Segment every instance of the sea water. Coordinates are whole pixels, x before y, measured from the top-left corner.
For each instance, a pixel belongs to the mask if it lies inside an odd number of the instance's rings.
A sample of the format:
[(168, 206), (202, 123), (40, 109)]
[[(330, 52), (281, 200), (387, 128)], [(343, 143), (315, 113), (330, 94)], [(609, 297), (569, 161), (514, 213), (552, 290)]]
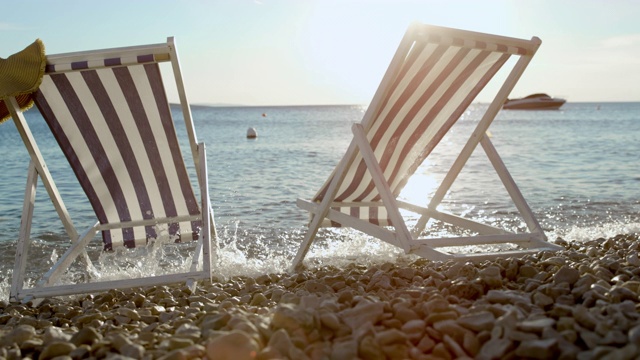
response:
[[(296, 197), (310, 199), (323, 184), (344, 153), (352, 138), (351, 125), (361, 120), (366, 108), (361, 106), (230, 107), (192, 106), (198, 140), (206, 143), (210, 192), (219, 238), (219, 264), (216, 270), (219, 277), (225, 277), (287, 271), (303, 235), (309, 215), (295, 206)], [(549, 238), (561, 237), (569, 241), (580, 241), (640, 231), (640, 171), (637, 166), (640, 153), (640, 103), (567, 103), (560, 110), (548, 111), (501, 110), (490, 127), (490, 138)], [(482, 149), (478, 146), (439, 208), (514, 231), (525, 231), (525, 225)], [(29, 156), (12, 121), (0, 124), (0, 150), (2, 157), (0, 184), (0, 298), (7, 298), (20, 223)], [(400, 197), (417, 204), (427, 203), (486, 109), (487, 104), (474, 104), (460, 119), (406, 186)], [(118, 278), (123, 270), (144, 273), (169, 272), (189, 265), (188, 253), (178, 246), (152, 247), (139, 250), (122, 263), (114, 263), (123, 253), (103, 253), (98, 242), (89, 249), (97, 264), (96, 273), (73, 272), (65, 281), (84, 281), (87, 277)], [(307, 257), (314, 263), (341, 266), (349, 262), (396, 261), (402, 251), (351, 230), (325, 230)], [(90, 207), (41, 116), (35, 109), (26, 112), (27, 119), (75, 225), (81, 230), (96, 222)], [(42, 184), (37, 187), (36, 208), (31, 235), (33, 241), (26, 281), (30, 284), (64, 252), (68, 239)], [(178, 108), (173, 108), (179, 134), (185, 133)], [(255, 128), (259, 136), (253, 140), (246, 137), (249, 127)], [(435, 226), (434, 235), (449, 230)], [(409, 221), (415, 221), (415, 215), (407, 213)]]

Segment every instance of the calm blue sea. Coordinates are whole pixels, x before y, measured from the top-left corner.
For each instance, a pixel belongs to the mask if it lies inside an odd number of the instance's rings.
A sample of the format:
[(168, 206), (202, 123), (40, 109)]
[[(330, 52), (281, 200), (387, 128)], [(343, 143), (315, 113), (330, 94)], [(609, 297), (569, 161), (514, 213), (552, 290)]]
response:
[[(360, 121), (365, 109), (361, 106), (235, 107), (214, 107), (194, 106), (193, 111), (198, 139), (206, 143), (211, 197), (221, 243), (222, 275), (227, 276), (285, 271), (302, 237), (307, 215), (295, 206), (296, 197), (312, 197), (345, 152), (351, 138), (350, 124)], [(558, 111), (501, 111), (490, 128), (491, 139), (549, 237), (577, 241), (640, 231), (640, 173), (638, 161), (640, 154), (640, 103), (567, 103)], [(0, 183), (0, 298), (6, 297), (12, 271), (29, 158), (13, 122), (0, 123), (0, 151), (2, 158)], [(524, 228), (522, 221), (514, 216), (515, 209), (482, 150), (478, 148), (441, 206), (445, 209), (515, 230)], [(442, 179), (486, 107), (476, 103), (452, 129), (425, 164), (420, 167), (401, 196), (417, 203), (426, 203), (438, 180)], [(30, 110), (25, 114), (74, 221), (80, 228), (94, 223), (90, 208), (37, 110)], [(340, 264), (340, 259), (363, 261), (373, 258), (392, 261), (400, 254), (395, 249), (357, 234), (343, 231), (326, 231), (321, 233), (319, 245), (309, 255), (318, 262)], [(43, 187), (39, 185), (32, 234), (34, 246), (31, 278), (63, 252), (57, 248), (68, 240)], [(257, 139), (246, 139), (248, 127), (254, 127), (258, 133)]]

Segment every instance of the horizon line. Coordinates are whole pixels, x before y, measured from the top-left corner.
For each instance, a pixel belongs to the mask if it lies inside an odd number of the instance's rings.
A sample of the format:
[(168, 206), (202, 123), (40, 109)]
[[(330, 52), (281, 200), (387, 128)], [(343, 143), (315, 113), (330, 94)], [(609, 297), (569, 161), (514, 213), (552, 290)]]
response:
[[(243, 104), (221, 103), (190, 103), (189, 106), (212, 107), (307, 107), (316, 106), (320, 107), (343, 106), (359, 106), (368, 107), (369, 104), (346, 103), (324, 104), (269, 104), (271, 105), (263, 104)], [(616, 101), (608, 100), (606, 101), (575, 101), (567, 102), (567, 104), (582, 103), (587, 104), (624, 103), (640, 103), (640, 100), (632, 101)], [(482, 101), (474, 102), (471, 104), (490, 104), (490, 102)], [(171, 102), (170, 105), (180, 105), (179, 103)]]

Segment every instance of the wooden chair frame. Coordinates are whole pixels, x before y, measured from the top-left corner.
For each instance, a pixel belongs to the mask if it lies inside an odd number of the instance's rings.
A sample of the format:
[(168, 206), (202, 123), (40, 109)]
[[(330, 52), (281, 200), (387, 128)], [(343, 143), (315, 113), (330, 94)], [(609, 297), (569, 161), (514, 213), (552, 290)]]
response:
[[(103, 291), (115, 288), (126, 288), (186, 282), (189, 287), (194, 289), (198, 280), (211, 280), (213, 267), (217, 258), (217, 237), (212, 209), (210, 204), (206, 156), (204, 143), (197, 143), (195, 129), (185, 90), (174, 38), (169, 37), (166, 43), (80, 52), (47, 56), (47, 65), (72, 70), (72, 64), (82, 60), (99, 69), (101, 61), (114, 58), (131, 59), (145, 55), (153, 55), (156, 62), (170, 61), (180, 101), (200, 191), (200, 214), (196, 216), (184, 216), (111, 224), (103, 224), (97, 223), (81, 233), (76, 229), (33, 135), (15, 98), (6, 99), (7, 106), (31, 158), (28, 171), (20, 231), (10, 293), (10, 301), (27, 301), (31, 299)], [(192, 220), (202, 221), (199, 240), (188, 272), (137, 278), (75, 284), (58, 284), (59, 280), (74, 261), (80, 257), (87, 268), (93, 267), (86, 251), (86, 245), (102, 230), (135, 226), (151, 225)], [(27, 259), (31, 242), (30, 237), (38, 178), (40, 178), (72, 244), (48, 272), (31, 288), (24, 288), (25, 270), (29, 264)]]
[[(548, 242), (543, 230), (486, 133), (491, 123), (521, 76), (541, 43), (540, 39), (533, 37), (531, 41), (414, 23), (407, 31), (361, 123), (352, 127), (354, 136), (344, 156), (327, 182), (326, 191), (321, 201), (297, 200), (297, 206), (310, 212), (311, 218), (307, 232), (293, 261), (293, 270), (301, 265), (319, 229), (327, 219), (346, 227), (351, 227), (395, 246), (402, 248), (406, 254), (415, 254), (432, 260), (465, 259), (477, 261), (499, 257), (517, 256), (547, 250), (555, 251), (562, 248)], [(514, 47), (525, 49), (504, 82), (427, 206), (423, 207), (400, 200), (393, 194), (367, 137), (373, 118), (381, 106), (389, 88), (401, 69), (402, 64), (416, 40), (431, 34), (478, 42), (503, 44), (505, 48)], [(480, 144), (527, 226), (529, 232), (516, 234), (497, 227), (488, 225), (436, 209), (442, 201), (478, 144)], [(344, 180), (346, 169), (352, 166), (358, 152), (362, 156), (380, 197), (380, 204), (334, 202), (339, 187)], [(376, 225), (370, 222), (333, 209), (339, 207), (368, 207), (373, 206), (384, 206), (392, 223), (392, 227)], [(424, 231), (429, 219), (435, 219), (474, 232), (478, 236), (426, 238), (420, 238), (420, 234)], [(523, 250), (471, 253), (442, 251), (441, 248), (474, 245), (503, 244), (518, 244)], [(399, 209), (405, 209), (420, 215), (417, 224), (410, 230)]]

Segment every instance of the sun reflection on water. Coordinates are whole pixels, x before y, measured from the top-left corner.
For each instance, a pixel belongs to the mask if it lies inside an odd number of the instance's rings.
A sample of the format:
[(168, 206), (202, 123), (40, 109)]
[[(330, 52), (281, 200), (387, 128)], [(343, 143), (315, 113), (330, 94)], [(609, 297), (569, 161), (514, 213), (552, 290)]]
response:
[(398, 197), (410, 203), (421, 206), (426, 206), (434, 194), (438, 187), (439, 183), (438, 179), (430, 172), (431, 164), (427, 159), (420, 167), (413, 176), (412, 175)]

